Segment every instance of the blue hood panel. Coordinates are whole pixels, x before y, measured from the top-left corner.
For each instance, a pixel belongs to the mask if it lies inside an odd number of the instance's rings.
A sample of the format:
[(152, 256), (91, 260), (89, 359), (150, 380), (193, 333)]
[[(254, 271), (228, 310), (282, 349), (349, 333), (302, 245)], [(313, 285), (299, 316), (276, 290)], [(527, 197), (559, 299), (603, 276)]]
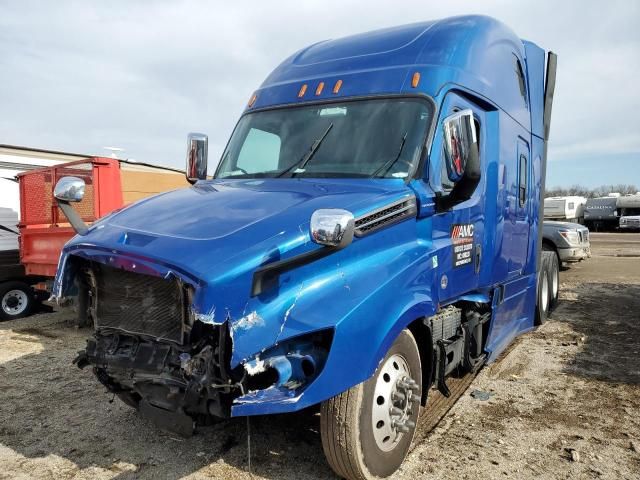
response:
[[(243, 240), (247, 233), (256, 229), (274, 234), (288, 227), (307, 223), (312, 212), (318, 208), (355, 208), (364, 212), (372, 205), (389, 194), (408, 190), (400, 180), (353, 182), (341, 180), (324, 181), (300, 179), (267, 179), (263, 180), (246, 180), (199, 182), (192, 188), (173, 191), (139, 203), (133, 208), (126, 209), (110, 218), (108, 224), (144, 235), (173, 237), (177, 239), (200, 240), (220, 240), (235, 235), (234, 242)], [(255, 243), (257, 238), (252, 234), (248, 241)], [(282, 221), (272, 218), (282, 214)]]

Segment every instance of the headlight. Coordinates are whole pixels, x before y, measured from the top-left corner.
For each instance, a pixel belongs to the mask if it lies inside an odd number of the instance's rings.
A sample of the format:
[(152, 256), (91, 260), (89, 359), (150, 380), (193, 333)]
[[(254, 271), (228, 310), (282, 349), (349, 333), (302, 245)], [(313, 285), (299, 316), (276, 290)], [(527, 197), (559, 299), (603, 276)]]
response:
[(580, 241), (578, 233), (576, 230), (567, 230), (565, 231), (561, 231), (559, 232), (562, 237), (571, 245), (579, 245)]

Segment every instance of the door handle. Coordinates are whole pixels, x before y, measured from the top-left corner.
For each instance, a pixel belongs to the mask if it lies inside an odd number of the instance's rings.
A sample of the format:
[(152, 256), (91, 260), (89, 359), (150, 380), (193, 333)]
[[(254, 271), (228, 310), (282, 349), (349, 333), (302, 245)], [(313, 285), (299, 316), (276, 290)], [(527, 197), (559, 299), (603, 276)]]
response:
[(477, 244), (476, 246), (475, 259), (475, 273), (478, 274), (480, 269), (481, 257), (482, 250), (481, 245)]

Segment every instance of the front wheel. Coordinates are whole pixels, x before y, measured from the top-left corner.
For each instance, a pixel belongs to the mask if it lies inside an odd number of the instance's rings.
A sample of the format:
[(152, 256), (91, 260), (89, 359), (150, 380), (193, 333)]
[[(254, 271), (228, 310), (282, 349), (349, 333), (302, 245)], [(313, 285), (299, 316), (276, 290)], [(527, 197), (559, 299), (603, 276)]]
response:
[(412, 334), (407, 330), (403, 330), (394, 343), (372, 377), (368, 380), (322, 403), (321, 410), (321, 433), (323, 448), (329, 464), (338, 475), (349, 480), (364, 480), (389, 477), (398, 469), (406, 456), (413, 438), (419, 413), (422, 388), (422, 369), (418, 347)]

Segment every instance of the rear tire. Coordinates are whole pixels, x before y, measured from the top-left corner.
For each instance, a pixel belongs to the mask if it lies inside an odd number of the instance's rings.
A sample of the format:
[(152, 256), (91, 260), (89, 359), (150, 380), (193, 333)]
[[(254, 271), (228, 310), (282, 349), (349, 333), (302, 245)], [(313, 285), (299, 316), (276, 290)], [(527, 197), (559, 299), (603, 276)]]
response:
[(560, 270), (558, 257), (554, 250), (550, 252), (542, 252), (548, 256), (547, 263), (547, 271), (549, 283), (549, 312), (553, 311), (557, 306), (559, 295), (559, 270)]
[[(349, 480), (365, 480), (388, 477), (398, 469), (406, 456), (415, 432), (419, 414), (422, 389), (422, 369), (418, 347), (412, 334), (404, 329), (400, 334), (371, 378), (322, 403), (321, 408), (321, 434), (323, 447), (328, 463), (338, 475)], [(410, 400), (399, 400), (402, 395)]]
[(34, 291), (28, 284), (18, 281), (9, 281), (4, 283), (0, 284), (0, 320), (8, 320), (20, 318), (28, 316), (33, 309), (36, 302)]
[(537, 274), (537, 295), (536, 302), (535, 325), (539, 326), (544, 324), (547, 320), (549, 305), (549, 290), (548, 269), (546, 268), (546, 264), (544, 252), (543, 253), (540, 264), (540, 268)]

